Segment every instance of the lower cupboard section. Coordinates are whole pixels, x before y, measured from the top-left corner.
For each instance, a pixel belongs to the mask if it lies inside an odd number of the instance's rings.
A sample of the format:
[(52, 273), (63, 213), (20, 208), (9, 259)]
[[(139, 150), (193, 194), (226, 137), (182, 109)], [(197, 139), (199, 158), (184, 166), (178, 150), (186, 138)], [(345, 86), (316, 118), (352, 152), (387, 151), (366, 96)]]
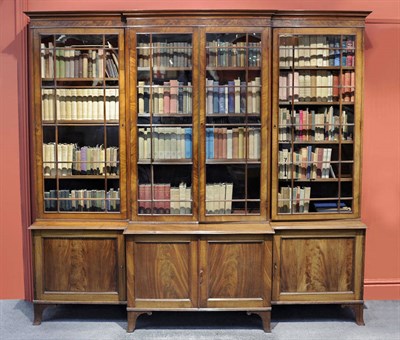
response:
[(274, 238), (274, 271), (272, 299), (274, 303), (300, 303), (309, 302), (314, 303), (361, 302), (363, 298), (363, 284), (364, 248), (365, 230), (300, 230), (290, 231), (276, 231)]
[(59, 302), (82, 303), (122, 303), (126, 301), (125, 268), (125, 251), (122, 231), (117, 231), (47, 230), (34, 230), (33, 235), (35, 292), (34, 292), (35, 303), (54, 303)]
[(152, 232), (140, 234), (133, 228), (129, 230), (33, 230), (35, 309), (34, 324), (40, 324), (43, 309), (50, 304), (71, 303), (127, 304), (128, 318), (128, 332), (135, 329), (137, 316), (155, 311), (245, 311), (258, 314), (262, 318), (264, 331), (270, 331), (271, 305), (330, 303), (341, 304), (354, 310), (357, 324), (363, 325), (363, 277), (365, 230), (357, 224), (358, 228), (314, 228), (310, 221), (305, 228), (293, 226), (257, 234), (156, 234)]
[[(317, 229), (275, 230), (274, 240), (272, 304), (312, 304), (321, 303), (332, 304), (340, 304), (353, 310), (355, 316), (355, 320), (358, 325), (364, 325), (363, 314), (364, 305), (363, 298), (363, 283), (365, 240), (365, 226), (358, 222), (354, 222), (358, 229), (345, 228), (337, 229), (330, 227)], [(313, 223), (309, 222), (309, 227), (313, 228)]]
[(270, 309), (272, 242), (272, 236), (258, 235), (232, 235), (210, 236), (188, 235), (179, 236), (175, 235), (128, 235), (126, 241), (128, 310), (128, 331), (134, 331), (136, 323), (136, 319), (140, 314), (157, 310), (213, 310), (217, 311), (226, 310), (243, 310), (259, 314), (262, 318), (265, 331), (270, 331)]

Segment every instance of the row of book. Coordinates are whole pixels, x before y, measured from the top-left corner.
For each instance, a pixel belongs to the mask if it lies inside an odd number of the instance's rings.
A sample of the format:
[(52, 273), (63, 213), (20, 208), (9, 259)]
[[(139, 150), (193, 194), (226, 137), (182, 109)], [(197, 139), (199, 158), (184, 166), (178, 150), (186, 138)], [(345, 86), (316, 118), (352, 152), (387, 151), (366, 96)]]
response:
[(41, 78), (54, 78), (54, 70), (57, 78), (103, 78), (105, 73), (106, 77), (113, 78), (118, 78), (118, 56), (115, 50), (105, 50), (101, 48), (90, 50), (80, 50), (79, 47), (73, 46), (67, 46), (63, 48), (54, 49), (53, 43), (49, 42), (47, 46), (43, 42), (41, 45)]
[(192, 89), (191, 82), (185, 85), (177, 80), (171, 80), (160, 85), (156, 85), (154, 84), (150, 86), (146, 85), (144, 81), (138, 81), (138, 114), (147, 114), (151, 112), (154, 114), (192, 114)]
[(106, 89), (92, 88), (79, 88), (77, 89), (58, 89), (55, 91), (52, 89), (42, 89), (42, 120), (47, 121), (54, 121), (56, 114), (58, 120), (104, 120), (104, 112), (106, 116), (106, 120), (119, 120), (119, 89), (113, 88)]
[(209, 41), (206, 46), (208, 50), (207, 57), (207, 66), (210, 67), (261, 67), (261, 42), (240, 42), (234, 43), (221, 41), (217, 40), (218, 41)]
[(242, 114), (246, 113), (251, 114), (259, 114), (261, 111), (261, 82), (260, 77), (255, 77), (255, 79), (246, 83), (242, 81), (238, 78), (228, 82), (228, 84), (219, 84), (219, 82), (211, 79), (206, 79), (206, 84), (207, 100), (206, 104), (207, 114), (229, 114), (231, 113)]
[(115, 212), (120, 210), (120, 189), (114, 189), (112, 188), (107, 191), (103, 190), (78, 189), (74, 190), (50, 190), (44, 192), (44, 199), (45, 211), (69, 211), (86, 212), (84, 211), (93, 212), (100, 212), (104, 211)]
[(178, 187), (174, 187), (169, 184), (139, 184), (138, 202), (139, 214), (172, 214), (176, 215), (185, 214), (192, 214), (192, 189), (185, 183), (180, 183)]
[(340, 137), (343, 140), (352, 140), (351, 128), (349, 129), (348, 113), (343, 109), (341, 116), (334, 114), (334, 110), (332, 106), (317, 109), (318, 111), (306, 109), (304, 110), (294, 110), (292, 111), (286, 108), (279, 108), (279, 130), (278, 141), (283, 142), (292, 141), (292, 137), (296, 141), (338, 141)]
[(232, 214), (233, 185), (233, 183), (213, 183), (211, 184), (206, 184), (206, 214)]
[(340, 36), (306, 35), (301, 35), (296, 38), (292, 36), (280, 37), (279, 64), (282, 67), (316, 67), (339, 66), (354, 66), (355, 62), (355, 42), (353, 37), (343, 37), (341, 42)]
[[(210, 127), (206, 129), (206, 158), (209, 159), (245, 159), (244, 158), (257, 160), (260, 159), (261, 149), (261, 133), (259, 128), (242, 127), (230, 128), (224, 128)], [(246, 150), (246, 145), (247, 147), (247, 153)]]
[(301, 102), (318, 101), (323, 102), (338, 101), (340, 93), (342, 96), (342, 100), (346, 102), (354, 102), (354, 97), (355, 75), (354, 71), (344, 71), (341, 76), (330, 71), (322, 70), (304, 70), (306, 71), (285, 72), (281, 72), (279, 78), (279, 101), (290, 101)]
[(138, 61), (137, 63), (138, 67), (150, 67), (150, 59), (152, 62), (152, 67), (191, 67), (192, 63), (192, 47), (191, 43), (185, 42), (153, 42), (152, 44), (148, 43), (138, 43), (137, 55)]
[(308, 146), (299, 149), (298, 152), (287, 149), (283, 149), (279, 151), (278, 159), (279, 165), (279, 173), (278, 175), (279, 179), (311, 179), (330, 178), (331, 175), (334, 179), (336, 176), (330, 163), (331, 162), (332, 150), (331, 148), (321, 148), (317, 147), (313, 152), (313, 146)]
[(302, 187), (298, 186), (293, 188), (287, 187), (281, 187), (278, 196), (278, 213), (308, 213), (310, 205), (311, 189), (310, 187)]
[(56, 176), (56, 168), (60, 176), (75, 175), (103, 175), (106, 173), (109, 175), (119, 175), (119, 149), (116, 147), (108, 147), (106, 148), (102, 145), (93, 147), (89, 146), (84, 146), (80, 147), (76, 144), (70, 143), (43, 143), (43, 160), (44, 176)]
[(138, 128), (138, 154), (139, 160), (148, 160), (152, 158), (151, 156), (153, 152), (153, 159), (157, 159), (161, 160), (166, 159), (192, 159), (192, 128), (170, 127), (153, 127), (151, 132), (150, 128)]

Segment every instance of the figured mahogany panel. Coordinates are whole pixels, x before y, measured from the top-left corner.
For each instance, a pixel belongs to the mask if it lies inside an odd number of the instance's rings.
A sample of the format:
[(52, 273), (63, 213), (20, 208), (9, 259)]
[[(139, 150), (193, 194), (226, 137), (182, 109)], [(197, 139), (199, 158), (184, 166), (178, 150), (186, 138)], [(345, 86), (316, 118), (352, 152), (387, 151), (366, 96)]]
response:
[(281, 293), (288, 292), (308, 293), (315, 292), (350, 292), (354, 290), (354, 274), (355, 242), (354, 238), (289, 238), (287, 239), (281, 238), (280, 273), (280, 289)]
[(209, 251), (209, 270), (208, 274), (209, 286), (209, 298), (260, 298), (262, 295), (261, 290), (262, 280), (260, 280), (260, 273), (262, 266), (262, 242), (254, 243), (210, 243), (208, 247)]
[(255, 308), (266, 310), (270, 307), (271, 287), (272, 244), (272, 237), (262, 235), (257, 237), (253, 235), (214, 235), (212, 236), (204, 236), (200, 241), (200, 268), (199, 272), (200, 294), (200, 307), (211, 308), (246, 308), (247, 310)]
[(43, 238), (43, 259), (44, 291), (63, 292), (114, 292), (118, 291), (118, 285), (117, 266), (118, 260), (117, 249), (117, 239), (113, 238)]
[(135, 266), (135, 293), (136, 299), (188, 299), (190, 296), (190, 274), (189, 270), (190, 262), (190, 243), (164, 242), (157, 243), (149, 242), (135, 244), (134, 258)]

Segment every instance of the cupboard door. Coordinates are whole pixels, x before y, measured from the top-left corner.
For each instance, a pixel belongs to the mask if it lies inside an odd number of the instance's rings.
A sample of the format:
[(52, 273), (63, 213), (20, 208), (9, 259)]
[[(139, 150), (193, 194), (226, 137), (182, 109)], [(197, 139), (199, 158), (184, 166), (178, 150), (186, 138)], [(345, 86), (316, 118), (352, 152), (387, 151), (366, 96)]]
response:
[(274, 275), (273, 300), (281, 302), (289, 301), (294, 302), (312, 301), (319, 302), (333, 302), (353, 300), (362, 300), (362, 275), (364, 236), (363, 231), (324, 231), (311, 232), (307, 231), (286, 232), (274, 235)]
[(82, 232), (43, 231), (34, 233), (35, 289), (35, 300), (60, 301), (116, 303), (125, 299), (125, 285), (123, 235), (115, 232)]
[(164, 308), (191, 308), (197, 306), (197, 242), (190, 237), (162, 236), (153, 237), (149, 236), (140, 236), (127, 239), (128, 293), (128, 307), (139, 308), (151, 308), (155, 309)]
[(253, 237), (241, 236), (239, 237), (231, 236), (211, 237), (204, 237), (200, 242), (200, 269), (199, 273), (200, 293), (200, 307), (213, 308), (258, 308), (270, 306), (272, 239), (261, 236)]

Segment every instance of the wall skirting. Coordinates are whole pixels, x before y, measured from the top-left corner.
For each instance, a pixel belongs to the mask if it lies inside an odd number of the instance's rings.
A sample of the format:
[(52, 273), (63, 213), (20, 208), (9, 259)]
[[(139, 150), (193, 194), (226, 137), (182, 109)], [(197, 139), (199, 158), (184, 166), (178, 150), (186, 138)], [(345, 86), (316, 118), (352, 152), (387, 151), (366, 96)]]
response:
[(364, 279), (364, 296), (365, 300), (388, 300), (386, 299), (395, 300), (400, 300), (400, 279), (394, 278), (387, 279)]

